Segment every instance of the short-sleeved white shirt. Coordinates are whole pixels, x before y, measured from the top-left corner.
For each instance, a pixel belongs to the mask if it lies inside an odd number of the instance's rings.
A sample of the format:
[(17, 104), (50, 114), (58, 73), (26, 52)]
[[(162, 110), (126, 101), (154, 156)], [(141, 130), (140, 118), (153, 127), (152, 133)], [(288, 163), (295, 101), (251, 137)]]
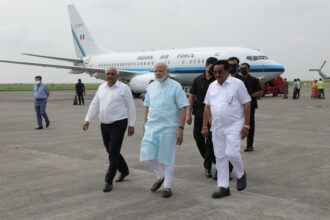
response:
[(212, 118), (211, 129), (212, 131), (225, 130), (240, 130), (244, 123), (244, 118), (243, 105), (251, 101), (250, 95), (248, 93), (244, 84), (241, 80), (234, 78), (229, 75), (228, 77), (222, 85), (216, 81), (210, 84), (204, 102), (205, 104), (210, 106)]

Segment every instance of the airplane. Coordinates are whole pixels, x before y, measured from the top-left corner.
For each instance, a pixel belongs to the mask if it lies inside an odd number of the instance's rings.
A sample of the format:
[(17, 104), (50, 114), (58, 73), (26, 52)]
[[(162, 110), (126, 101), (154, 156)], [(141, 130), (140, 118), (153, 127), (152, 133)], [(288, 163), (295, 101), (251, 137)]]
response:
[(110, 67), (114, 67), (118, 69), (119, 73), (119, 80), (128, 84), (134, 96), (138, 96), (146, 91), (146, 87), (154, 78), (154, 65), (157, 63), (166, 63), (169, 67), (170, 77), (182, 84), (182, 86), (190, 86), (195, 77), (205, 72), (205, 63), (207, 58), (212, 56), (218, 59), (227, 59), (233, 56), (238, 57), (242, 63), (249, 63), (251, 67), (250, 72), (251, 75), (258, 78), (261, 82), (265, 82), (274, 78), (282, 74), (286, 70), (282, 65), (270, 59), (264, 54), (257, 50), (235, 47), (210, 47), (190, 48), (176, 49), (158, 50), (138, 52), (127, 52), (123, 53), (110, 51), (97, 45), (74, 5), (68, 5), (72, 34), (77, 58), (70, 58), (49, 56), (27, 53), (23, 53), (24, 55), (63, 61), (72, 62), (74, 65), (60, 65), (43, 63), (27, 62), (7, 60), (0, 60), (0, 62), (54, 68), (69, 69), (71, 74), (79, 74), (86, 73), (95, 78), (105, 80), (105, 70)]
[(326, 63), (326, 60), (325, 60), (319, 69), (309, 69), (309, 71), (314, 71), (318, 72), (321, 77), (321, 78), (325, 80), (326, 79), (330, 79), (330, 76), (327, 75), (322, 72), (322, 69)]

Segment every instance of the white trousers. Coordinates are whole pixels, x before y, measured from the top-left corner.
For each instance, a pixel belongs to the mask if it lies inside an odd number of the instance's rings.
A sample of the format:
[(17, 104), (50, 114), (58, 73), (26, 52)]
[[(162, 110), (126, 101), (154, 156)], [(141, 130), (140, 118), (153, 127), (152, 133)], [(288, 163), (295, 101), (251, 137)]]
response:
[(212, 138), (215, 156), (216, 157), (217, 179), (218, 187), (222, 187), (226, 188), (229, 187), (229, 161), (232, 163), (235, 174), (237, 178), (241, 178), (243, 176), (244, 172), (243, 162), (240, 153), (241, 139), (240, 135), (240, 131), (217, 131), (212, 133)]
[(162, 166), (157, 159), (151, 160), (149, 160), (149, 163), (151, 168), (154, 172), (156, 175), (157, 179), (163, 179), (164, 177), (164, 182), (163, 186), (166, 188), (171, 188), (172, 183), (173, 175), (175, 164), (175, 150), (174, 148), (172, 157), (173, 159), (173, 163), (169, 165), (163, 165), (163, 168)]

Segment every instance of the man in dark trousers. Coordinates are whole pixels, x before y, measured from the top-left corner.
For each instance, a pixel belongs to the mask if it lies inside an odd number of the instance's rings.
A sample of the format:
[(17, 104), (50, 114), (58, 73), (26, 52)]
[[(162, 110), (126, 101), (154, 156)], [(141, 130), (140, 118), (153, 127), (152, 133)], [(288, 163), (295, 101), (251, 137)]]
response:
[[(215, 159), (213, 150), (213, 146), (211, 136), (207, 139), (204, 138), (201, 133), (203, 121), (204, 101), (207, 90), (210, 84), (215, 80), (212, 69), (212, 64), (216, 62), (217, 58), (211, 57), (207, 59), (205, 67), (205, 73), (195, 78), (193, 82), (192, 86), (189, 92), (189, 104), (187, 121), (188, 125), (192, 123), (192, 114), (194, 114), (194, 124), (193, 133), (195, 141), (200, 153), (204, 160), (204, 164), (205, 172), (206, 177), (211, 178), (212, 176), (212, 163), (215, 163)], [(216, 178), (217, 176), (215, 173), (214, 177)]]
[(75, 86), (76, 88), (76, 94), (78, 97), (79, 105), (81, 105), (81, 102), (84, 106), (84, 99), (85, 91), (85, 87), (83, 83), (82, 84), (81, 79), (78, 79), (78, 84), (77, 82)]
[(109, 165), (107, 173), (105, 177), (105, 186), (103, 190), (105, 192), (110, 192), (113, 188), (113, 181), (118, 168), (120, 175), (116, 182), (122, 182), (129, 173), (129, 170), (124, 158), (120, 153), (121, 148), (124, 136), (127, 128), (128, 137), (134, 135), (134, 126), (136, 119), (135, 105), (130, 88), (125, 84), (119, 81), (118, 82), (119, 74), (118, 70), (112, 67), (106, 70), (106, 82), (100, 85), (91, 103), (82, 127), (85, 132), (89, 127), (89, 123), (94, 116), (99, 112), (99, 118), (101, 122), (101, 130), (103, 142), (109, 156)]
[(34, 100), (35, 106), (35, 110), (37, 117), (38, 127), (34, 129), (37, 130), (43, 129), (42, 118), (46, 119), (45, 120), (46, 128), (48, 128), (50, 124), (50, 122), (48, 116), (46, 112), (46, 108), (47, 100), (49, 95), (49, 91), (47, 85), (43, 83), (42, 82), (42, 77), (40, 76), (36, 76), (35, 79), (35, 83), (33, 87), (33, 91), (35, 102)]
[(248, 63), (245, 63), (241, 64), (240, 69), (242, 76), (247, 79), (250, 87), (251, 104), (250, 115), (250, 126), (249, 133), (247, 139), (247, 145), (245, 150), (243, 151), (248, 152), (254, 151), (253, 150), (254, 137), (255, 125), (255, 111), (258, 107), (257, 102), (257, 98), (262, 96), (262, 91), (261, 89), (259, 80), (257, 78), (253, 77), (249, 74), (250, 69), (250, 65)]

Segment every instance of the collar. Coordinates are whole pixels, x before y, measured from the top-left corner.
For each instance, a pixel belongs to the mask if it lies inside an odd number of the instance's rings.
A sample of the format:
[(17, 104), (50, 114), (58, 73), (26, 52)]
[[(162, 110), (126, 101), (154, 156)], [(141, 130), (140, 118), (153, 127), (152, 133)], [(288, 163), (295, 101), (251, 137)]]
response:
[(234, 78), (229, 74), (225, 81), (224, 81), (222, 85), (218, 82), (217, 81), (218, 85), (223, 86), (231, 83), (232, 82), (232, 78)]
[(119, 85), (119, 81), (117, 80), (115, 84), (110, 87), (106, 81), (105, 85), (109, 88), (118, 87)]

